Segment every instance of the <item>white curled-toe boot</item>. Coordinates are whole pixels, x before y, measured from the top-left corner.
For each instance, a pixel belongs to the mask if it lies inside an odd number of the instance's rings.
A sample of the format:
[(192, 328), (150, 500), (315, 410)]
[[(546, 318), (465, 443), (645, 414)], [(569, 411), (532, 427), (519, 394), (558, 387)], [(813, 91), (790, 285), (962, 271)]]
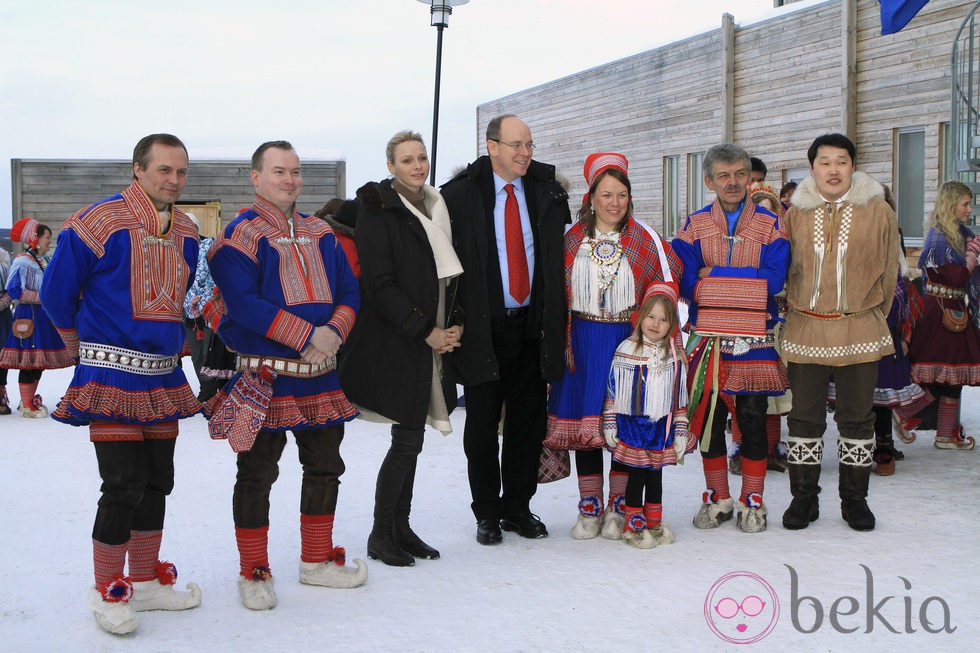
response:
[(105, 631), (112, 634), (122, 635), (130, 633), (136, 630), (138, 625), (135, 612), (129, 602), (132, 597), (133, 591), (132, 584), (125, 578), (120, 576), (112, 580), (102, 589), (92, 589), (89, 594), (89, 603), (98, 624)]
[(239, 577), (238, 584), (239, 593), (243, 606), (251, 610), (268, 610), (274, 608), (277, 603), (277, 596), (274, 589), (274, 578), (269, 574), (267, 578), (261, 579), (252, 579), (243, 577)]
[(136, 612), (145, 611), (161, 610), (176, 611), (194, 608), (200, 605), (202, 595), (199, 586), (194, 583), (188, 583), (185, 590), (176, 590), (173, 584), (162, 584), (157, 578), (149, 581), (133, 582), (133, 597), (130, 602)]
[(314, 563), (301, 562), (299, 570), (301, 583), (305, 584), (337, 588), (354, 588), (362, 585), (366, 582), (368, 575), (368, 569), (364, 560), (354, 559), (355, 567), (350, 567), (339, 564), (333, 561)]

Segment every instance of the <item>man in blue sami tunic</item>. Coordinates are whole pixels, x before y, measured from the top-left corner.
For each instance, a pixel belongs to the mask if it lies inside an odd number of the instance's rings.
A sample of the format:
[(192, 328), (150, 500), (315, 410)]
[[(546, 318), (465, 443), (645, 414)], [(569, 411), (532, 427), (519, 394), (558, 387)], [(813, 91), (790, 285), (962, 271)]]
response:
[(253, 155), (251, 178), (256, 191), (254, 203), (227, 226), (209, 253), (209, 266), (227, 309), (217, 331), (223, 342), (238, 354), (238, 372), (208, 404), (213, 437), (220, 421), (231, 421), (228, 436), (237, 455), (238, 472), (233, 494), (233, 510), (240, 561), (239, 593), (244, 606), (255, 611), (273, 608), (277, 601), (268, 559), (269, 497), (289, 430), (294, 433), (303, 469), (300, 514), (301, 548), (300, 583), (334, 587), (357, 587), (365, 582), (368, 568), (358, 559), (356, 568), (344, 566), (345, 552), (331, 543), (340, 476), (345, 470), (339, 450), (344, 423), (358, 414), (341, 390), (335, 368), (336, 355), (352, 328), (359, 305), (359, 287), (341, 247), (328, 223), (296, 211), (296, 200), (303, 186), (299, 157), (287, 141), (273, 141), (262, 144)]
[[(77, 426), (88, 425), (102, 478), (101, 495), (93, 532), (95, 583), (91, 605), (99, 625), (110, 633), (123, 634), (137, 629), (135, 610), (181, 610), (198, 606), (201, 591), (192, 583), (186, 591), (175, 591), (176, 567), (159, 559), (166, 499), (174, 487), (174, 454), (179, 420), (201, 411), (178, 361), (187, 336), (182, 322), (183, 298), (195, 274), (198, 252), (198, 231), (191, 219), (173, 206), (187, 183), (188, 157), (184, 144), (171, 134), (152, 134), (140, 140), (133, 152), (134, 182), (120, 193), (81, 210), (66, 221), (58, 239), (58, 247), (43, 279), (41, 293), (43, 305), (69, 350), (75, 351), (79, 361), (69, 387), (52, 416), (58, 421)], [(128, 556), (129, 575), (122, 574)]]

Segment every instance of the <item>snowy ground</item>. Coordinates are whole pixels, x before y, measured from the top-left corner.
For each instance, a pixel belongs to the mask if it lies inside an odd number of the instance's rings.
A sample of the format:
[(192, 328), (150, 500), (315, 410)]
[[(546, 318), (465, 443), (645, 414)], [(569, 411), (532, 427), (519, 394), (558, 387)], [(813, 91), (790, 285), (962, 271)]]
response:
[[(507, 532), (502, 545), (487, 547), (476, 544), (460, 435), (465, 411), (453, 415), (457, 433), (446, 438), (429, 432), (419, 468), (413, 525), (443, 555), (439, 561), (419, 561), (414, 568), (391, 568), (369, 560), (370, 578), (361, 589), (339, 590), (301, 586), (297, 581), (299, 469), (292, 440), (284, 454), (280, 479), (274, 488), (270, 550), (280, 604), (270, 612), (255, 613), (240, 606), (235, 585), (238, 568), (230, 509), (235, 459), (227, 443), (209, 440), (202, 416), (183, 422), (177, 449), (177, 485), (170, 501), (162, 556), (178, 564), (181, 582), (196, 581), (205, 592), (202, 607), (185, 613), (142, 613), (136, 634), (117, 638), (98, 630), (84, 597), (91, 580), (91, 528), (99, 486), (94, 454), (84, 431), (46, 420), (0, 417), (4, 451), (0, 464), (3, 507), (0, 517), (0, 649), (11, 651), (163, 651), (570, 651), (730, 650), (736, 648), (714, 632), (743, 643), (773, 627), (769, 635), (749, 646), (758, 650), (849, 651), (976, 651), (980, 627), (970, 607), (978, 593), (977, 507), (980, 502), (980, 452), (935, 451), (930, 431), (902, 448), (907, 455), (893, 478), (872, 477), (871, 502), (879, 526), (871, 533), (852, 532), (840, 518), (836, 496), (836, 463), (825, 461), (821, 519), (800, 533), (782, 529), (779, 518), (789, 501), (787, 476), (770, 471), (766, 481), (771, 530), (757, 535), (741, 534), (730, 521), (717, 531), (698, 531), (690, 524), (704, 486), (698, 456), (664, 474), (665, 521), (676, 533), (677, 543), (642, 552), (615, 540), (574, 541), (567, 535), (576, 515), (577, 491), (573, 478), (541, 487), (531, 507), (550, 528), (549, 538), (530, 542)], [(358, 421), (349, 425), (343, 451), (348, 467), (341, 490), (334, 543), (348, 547), (348, 557), (363, 557), (370, 527), (375, 473), (389, 441), (385, 427)], [(767, 605), (759, 617), (707, 621), (703, 607), (710, 592), (713, 606), (722, 598), (759, 594)], [(51, 407), (67, 386), (70, 370), (45, 372), (39, 389)], [(966, 431), (980, 435), (980, 392), (969, 388), (964, 394)], [(742, 575), (712, 589), (715, 582), (734, 572), (749, 572), (770, 584), (775, 601), (757, 578)], [(946, 607), (951, 633), (930, 634), (925, 628), (942, 629)], [(827, 452), (834, 451), (835, 428), (829, 427)], [(12, 371), (7, 390), (16, 396), (16, 373)]]

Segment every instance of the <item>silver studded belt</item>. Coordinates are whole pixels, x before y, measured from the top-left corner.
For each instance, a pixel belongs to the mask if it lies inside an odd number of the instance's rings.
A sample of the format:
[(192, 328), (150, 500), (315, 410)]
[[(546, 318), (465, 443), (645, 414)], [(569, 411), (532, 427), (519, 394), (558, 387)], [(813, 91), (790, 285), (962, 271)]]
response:
[(108, 368), (135, 374), (148, 375), (161, 375), (168, 374), (174, 370), (179, 362), (179, 357), (151, 354), (98, 343), (79, 342), (79, 364), (88, 366)]
[(268, 366), (280, 375), (301, 378), (310, 378), (320, 376), (333, 370), (336, 366), (336, 357), (331, 357), (322, 363), (316, 364), (307, 363), (300, 360), (268, 356), (255, 356), (237, 355), (237, 366), (238, 371), (251, 370), (256, 370), (263, 366)]
[(953, 287), (931, 282), (927, 282), (925, 287), (927, 294), (942, 298), (963, 299), (966, 295), (964, 288)]

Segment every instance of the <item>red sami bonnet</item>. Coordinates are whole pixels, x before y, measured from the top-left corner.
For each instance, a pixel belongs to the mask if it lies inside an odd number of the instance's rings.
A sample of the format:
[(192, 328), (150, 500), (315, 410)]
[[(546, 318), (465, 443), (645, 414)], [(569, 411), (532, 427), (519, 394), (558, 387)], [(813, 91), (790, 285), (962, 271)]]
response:
[[(614, 168), (618, 169), (625, 174), (628, 174), (628, 161), (625, 155), (619, 153), (609, 152), (601, 152), (591, 154), (586, 158), (583, 170), (583, 174), (588, 186), (590, 187), (599, 174), (609, 169)], [(589, 202), (589, 194), (587, 190), (583, 198), (583, 205)]]
[(31, 248), (36, 247), (38, 239), (37, 234), (39, 223), (37, 220), (31, 217), (24, 217), (15, 223), (11, 229), (10, 233), (10, 237), (12, 241), (21, 243)]

